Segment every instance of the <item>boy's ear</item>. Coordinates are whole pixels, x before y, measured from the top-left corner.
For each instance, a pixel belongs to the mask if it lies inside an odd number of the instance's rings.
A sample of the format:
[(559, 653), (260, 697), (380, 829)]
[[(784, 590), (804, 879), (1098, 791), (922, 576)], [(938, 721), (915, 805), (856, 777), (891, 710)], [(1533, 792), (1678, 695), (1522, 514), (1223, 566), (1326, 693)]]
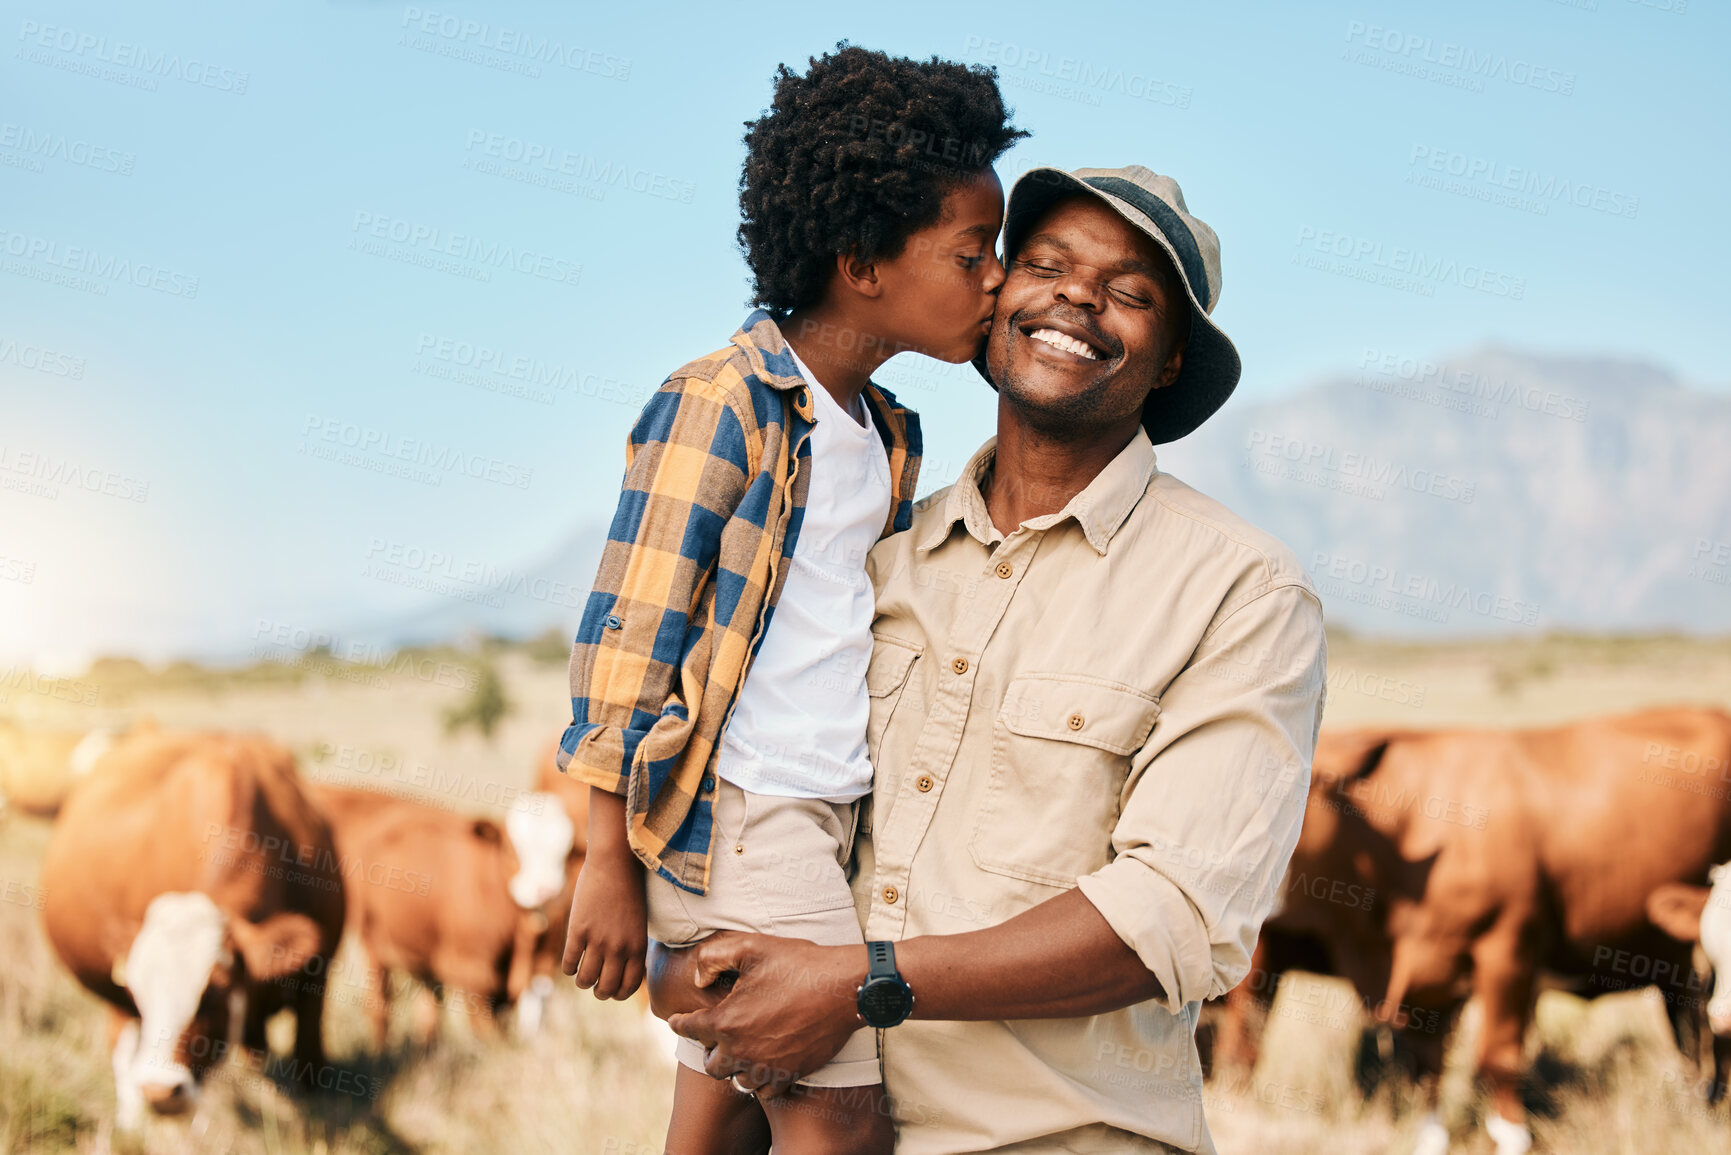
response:
[(859, 295), (874, 299), (882, 294), (882, 286), (878, 279), (878, 272), (875, 262), (863, 259), (851, 252), (836, 255), (836, 265), (840, 286)]

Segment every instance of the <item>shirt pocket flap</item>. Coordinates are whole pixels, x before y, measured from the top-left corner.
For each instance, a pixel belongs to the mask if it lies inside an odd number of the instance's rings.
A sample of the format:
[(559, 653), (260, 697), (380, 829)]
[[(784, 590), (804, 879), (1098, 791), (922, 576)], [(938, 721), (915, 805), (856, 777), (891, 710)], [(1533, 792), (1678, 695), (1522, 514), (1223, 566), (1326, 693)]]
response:
[(913, 664), (923, 652), (923, 646), (882, 635), (874, 635), (872, 657), (865, 678), (868, 695), (872, 697), (883, 697), (898, 690), (906, 680)]
[(1157, 697), (1122, 683), (1070, 674), (1030, 674), (1017, 677), (1007, 687), (999, 717), (1008, 732), (1021, 736), (1077, 743), (1119, 755), (1129, 755), (1141, 747), (1150, 735), (1160, 711)]

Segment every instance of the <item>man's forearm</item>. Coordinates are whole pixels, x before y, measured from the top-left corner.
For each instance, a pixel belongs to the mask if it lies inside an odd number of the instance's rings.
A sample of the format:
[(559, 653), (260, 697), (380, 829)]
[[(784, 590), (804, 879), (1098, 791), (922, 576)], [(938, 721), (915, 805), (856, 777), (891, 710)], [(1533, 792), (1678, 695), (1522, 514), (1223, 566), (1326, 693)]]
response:
[(1112, 1011), (1163, 995), (1159, 982), (1080, 890), (1072, 890), (991, 928), (959, 934), (914, 937), (895, 944), (897, 967), (915, 994), (914, 1018), (937, 1020), (990, 1020), (1082, 1017)]

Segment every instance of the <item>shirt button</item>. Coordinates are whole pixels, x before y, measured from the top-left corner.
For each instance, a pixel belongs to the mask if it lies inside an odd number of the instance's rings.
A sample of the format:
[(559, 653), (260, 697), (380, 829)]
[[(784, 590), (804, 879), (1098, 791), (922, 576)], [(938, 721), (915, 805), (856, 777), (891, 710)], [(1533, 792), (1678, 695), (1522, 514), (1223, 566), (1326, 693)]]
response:
[(968, 668), (968, 661), (964, 658), (958, 657), (952, 663), (952, 669), (956, 675), (960, 675), (965, 674)]
[(934, 782), (930, 776), (926, 775), (921, 775), (916, 782), (917, 790), (923, 793), (928, 792), (933, 788)]
[(736, 844), (733, 849), (733, 852), (737, 855), (742, 855), (745, 849), (743, 844)]
[(622, 620), (616, 615), (609, 615), (605, 620), (605, 627), (612, 630), (618, 630), (622, 628)]
[(1073, 731), (1078, 731), (1082, 729), (1085, 723), (1084, 717), (1079, 713), (1074, 713), (1068, 717), (1067, 722), (1069, 729)]
[(715, 780), (713, 776), (705, 776), (701, 781), (700, 788), (702, 792), (707, 793), (712, 792), (715, 788)]
[(884, 901), (889, 904), (893, 904), (897, 902), (899, 898), (899, 891), (893, 886), (888, 886), (883, 889), (882, 894)]
[(1004, 579), (1010, 578), (1014, 572), (1013, 566), (1006, 561), (998, 564), (995, 569), (997, 576)]

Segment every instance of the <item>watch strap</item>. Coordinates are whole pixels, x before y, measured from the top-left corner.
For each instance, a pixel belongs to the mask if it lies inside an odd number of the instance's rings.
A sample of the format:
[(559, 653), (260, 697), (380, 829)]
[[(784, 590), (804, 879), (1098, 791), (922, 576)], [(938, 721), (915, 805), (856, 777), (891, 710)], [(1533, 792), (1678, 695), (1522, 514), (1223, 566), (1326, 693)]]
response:
[(868, 981), (873, 979), (898, 977), (895, 961), (894, 944), (888, 941), (868, 941), (866, 945), (868, 952)]

